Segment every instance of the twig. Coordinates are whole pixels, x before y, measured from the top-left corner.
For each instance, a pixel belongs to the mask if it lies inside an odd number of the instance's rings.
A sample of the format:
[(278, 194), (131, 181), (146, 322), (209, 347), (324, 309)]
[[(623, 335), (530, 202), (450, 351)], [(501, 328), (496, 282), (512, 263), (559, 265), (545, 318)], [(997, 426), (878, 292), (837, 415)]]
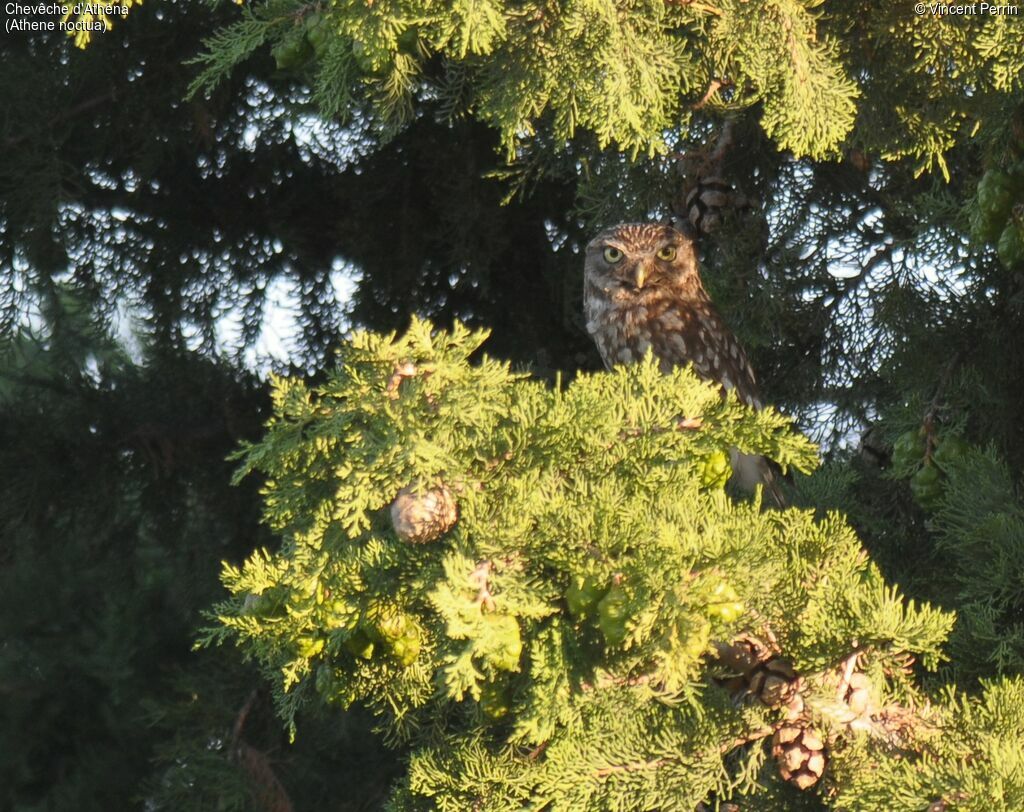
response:
[(836, 693), (836, 698), (843, 701), (849, 688), (851, 679), (855, 670), (860, 653), (859, 648), (846, 657), (841, 664), (842, 671), (840, 681)]
[(621, 430), (618, 435), (620, 439), (632, 438), (644, 436), (655, 436), (673, 431), (687, 431), (698, 430), (703, 427), (703, 420), (699, 417), (692, 418), (686, 417), (682, 417), (677, 420), (672, 427), (654, 427), (649, 429), (629, 428)]
[(257, 807), (265, 812), (294, 812), (294, 806), (284, 786), (276, 774), (266, 753), (250, 745), (242, 739), (243, 728), (258, 698), (258, 689), (253, 689), (236, 716), (232, 731), (230, 753), (233, 760), (240, 764), (248, 775), (251, 790)]
[(396, 364), (395, 369), (388, 382), (386, 388), (386, 392), (389, 398), (397, 400), (399, 387), (404, 379), (415, 377), (419, 372), (414, 363), (407, 362)]
[(549, 744), (549, 741), (544, 741), (531, 750), (526, 757), (528, 760), (533, 761), (545, 752)]
[(714, 149), (708, 158), (708, 164), (719, 164), (724, 157), (726, 152), (732, 147), (735, 136), (735, 129), (734, 120), (730, 118), (725, 121), (720, 134), (718, 138)]
[(722, 11), (718, 8), (690, 0), (667, 0), (670, 4), (689, 7), (696, 11), (701, 11), (716, 16), (722, 16)]
[(704, 107), (715, 93), (723, 87), (725, 83), (721, 80), (717, 79), (713, 79), (710, 83), (706, 91), (698, 101), (691, 105), (691, 110), (697, 110)]
[[(619, 772), (634, 772), (644, 770), (658, 769), (674, 762), (678, 762), (678, 759), (663, 757), (646, 761), (636, 761), (620, 765), (612, 765), (595, 770), (593, 774), (594, 778), (602, 778)], [(723, 755), (741, 746), (761, 740), (774, 734), (775, 730), (786, 722), (782, 720), (771, 726), (763, 726), (723, 744), (718, 750)]]
[(940, 400), (945, 390), (954, 371), (960, 364), (963, 359), (964, 354), (963, 350), (957, 350), (948, 363), (936, 384), (935, 392), (924, 417), (926, 421), (933, 420), (939, 409), (940, 405)]
[(486, 611), (493, 612), (495, 609), (495, 602), (489, 588), (488, 582), (492, 564), (491, 560), (486, 560), (479, 563), (468, 577), (470, 584), (478, 589), (474, 603), (483, 607)]
[(649, 760), (645, 762), (632, 762), (628, 764), (620, 765), (614, 765), (596, 770), (593, 774), (595, 778), (602, 778), (618, 772), (626, 772), (643, 770), (648, 769), (657, 769), (673, 761), (673, 759), (663, 758)]
[(770, 726), (763, 726), (743, 736), (727, 742), (720, 747), (720, 753), (724, 755), (741, 746), (761, 740), (774, 734), (777, 728), (784, 724), (786, 720), (782, 720)]
[(43, 126), (25, 132), (18, 136), (9, 137), (4, 143), (4, 148), (9, 149), (38, 134), (49, 131), (56, 125), (74, 117), (106, 102), (116, 100), (118, 93), (117, 88), (113, 88), (107, 92), (93, 97), (68, 108), (52, 118)]
[(236, 717), (231, 736), (232, 750), (235, 750), (241, 738), (242, 731), (248, 716), (252, 709), (258, 697), (258, 689), (254, 688), (243, 705)]

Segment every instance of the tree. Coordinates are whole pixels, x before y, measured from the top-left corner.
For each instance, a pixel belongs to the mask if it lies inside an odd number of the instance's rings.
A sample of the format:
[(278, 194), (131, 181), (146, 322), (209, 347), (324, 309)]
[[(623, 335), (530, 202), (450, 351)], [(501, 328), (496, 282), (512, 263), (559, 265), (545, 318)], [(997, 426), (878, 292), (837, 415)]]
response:
[[(2, 380), (17, 379), (16, 394), (3, 401), (8, 479), (68, 484), (69, 458), (82, 496), (26, 511), (21, 488), (5, 488), (5, 575), (16, 584), (3, 671), (18, 675), (28, 661), (69, 669), (5, 717), (4, 736), (30, 754), (3, 783), (22, 806), (79, 797), (74, 776), (89, 774), (97, 786), (154, 803), (170, 786), (218, 789), (238, 766), (206, 743), (227, 740), (248, 706), (245, 741), (270, 754), (274, 733), (254, 742), (264, 712), (247, 703), (255, 681), (243, 668), (226, 677), (217, 658), (181, 659), (190, 618), (212, 599), (211, 545), (189, 566), (166, 568), (160, 555), (143, 565), (182, 606), (180, 623), (148, 652), (188, 667), (187, 684), (226, 687), (179, 704), (144, 669), (121, 668), (125, 688), (71, 700), (65, 685), (120, 685), (88, 664), (124, 662), (124, 653), (80, 657), (86, 629), (64, 621), (122, 591), (138, 534), (110, 532), (110, 516), (161, 529), (157, 550), (172, 557), (203, 536), (167, 519), (225, 475), (222, 454), (256, 432), (254, 399), (241, 398), (244, 432), (219, 417), (176, 472), (183, 501), (135, 498), (142, 470), (162, 472), (161, 455), (103, 428), (112, 415), (137, 428), (148, 412), (204, 404), (215, 414), (260, 335), (268, 292), (284, 279), (296, 290), (301, 334), (290, 358), (296, 372), (322, 371), (347, 324), (402, 331), (411, 313), (495, 328), (487, 349), (552, 379), (598, 365), (578, 320), (579, 249), (599, 223), (688, 211), (689, 189), (720, 175), (746, 200), (701, 239), (708, 286), (751, 352), (769, 398), (823, 444), (821, 473), (796, 483), (804, 504), (844, 510), (889, 581), (959, 613), (948, 650), (953, 659), (926, 687), (1020, 671), (1020, 471), (1021, 275), (1015, 244), (1020, 231), (1022, 25), (1010, 16), (951, 17), (880, 4), (691, 3), (614, 6), (473, 5), (445, 11), (419, 4), (254, 3), (248, 8), (147, 3), (79, 49), (58, 33), (14, 37), (0, 54), (5, 103), (0, 135), (0, 287), (6, 350)], [(51, 341), (37, 311), (67, 290), (99, 321), (122, 321), (125, 308), (145, 323), (145, 353), (104, 371), (101, 398), (88, 352), (60, 365), (82, 397), (58, 393), (52, 373), (24, 375), (25, 352)], [(308, 719), (296, 746), (271, 765), (297, 803), (322, 764), (322, 748)], [(103, 561), (96, 570), (62, 568), (29, 552), (58, 525), (80, 529), (63, 561)], [(252, 527), (257, 502), (211, 496), (202, 511), (213, 527)], [(148, 614), (126, 597), (106, 627), (145, 640)], [(95, 742), (133, 742), (85, 772), (58, 767)], [(237, 563), (268, 538), (245, 531), (221, 553)], [(343, 315), (335, 293), (341, 273), (356, 279), (356, 295)], [(167, 725), (143, 731), (134, 721), (144, 698)], [(81, 587), (80, 599), (30, 602), (26, 595), (60, 594), (69, 579)], [(138, 783), (156, 749), (165, 759), (145, 789)], [(89, 725), (69, 724), (80, 704), (97, 709)], [(224, 341), (224, 312), (238, 318), (238, 339)], [(64, 708), (42, 726), (33, 707)], [(232, 799), (241, 804), (251, 782), (243, 776)], [(62, 443), (46, 445), (56, 421), (59, 414)], [(387, 757), (371, 762), (387, 776), (394, 766)]]
[[(954, 615), (905, 601), (869, 560), (843, 517), (794, 508), (778, 512), (726, 498), (715, 462), (732, 446), (810, 470), (815, 450), (773, 411), (753, 412), (685, 370), (663, 377), (654, 358), (631, 368), (579, 378), (563, 391), (539, 385), (488, 359), (468, 365), (484, 336), (467, 332), (433, 333), (431, 324), (415, 321), (402, 339), (355, 333), (329, 380), (312, 391), (300, 381), (278, 379), (266, 438), (245, 448), (241, 475), (258, 471), (266, 477), (264, 521), (283, 538), (279, 552), (258, 551), (240, 568), (227, 565), (223, 578), (234, 599), (220, 604), (207, 641), (235, 640), (273, 682), (286, 721), (306, 702), (361, 703), (374, 710), (388, 739), (411, 747), (407, 773), (390, 798), (388, 809), (692, 809), (710, 799), (739, 802), (741, 808), (791, 808), (785, 782), (807, 791), (826, 775), (819, 797), (831, 807), (882, 810), (952, 805), (973, 810), (1021, 803), (1024, 785), (1015, 769), (1024, 753), (1021, 679), (992, 682), (979, 699), (949, 693), (931, 707), (912, 678), (912, 654), (934, 671)], [(767, 738), (777, 764), (765, 765)]]

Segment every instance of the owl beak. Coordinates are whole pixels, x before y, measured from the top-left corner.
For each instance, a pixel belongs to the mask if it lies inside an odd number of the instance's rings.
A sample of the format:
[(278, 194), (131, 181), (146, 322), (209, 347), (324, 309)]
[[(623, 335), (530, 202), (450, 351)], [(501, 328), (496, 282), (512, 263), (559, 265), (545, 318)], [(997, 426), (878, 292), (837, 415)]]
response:
[(649, 262), (645, 260), (641, 260), (635, 267), (634, 274), (634, 284), (637, 290), (642, 289), (650, 274), (651, 270), (651, 266)]

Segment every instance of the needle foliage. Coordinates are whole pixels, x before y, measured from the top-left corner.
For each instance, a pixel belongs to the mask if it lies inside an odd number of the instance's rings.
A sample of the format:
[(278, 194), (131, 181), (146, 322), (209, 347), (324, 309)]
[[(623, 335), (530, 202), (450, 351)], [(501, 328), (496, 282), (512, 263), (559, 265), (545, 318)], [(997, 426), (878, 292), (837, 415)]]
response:
[[(874, 728), (847, 730), (839, 702), (823, 688), (809, 691), (810, 719), (834, 734), (832, 771), (816, 792), (826, 807), (872, 810), (923, 808), (937, 799), (969, 797), (973, 808), (1024, 792), (1013, 764), (1024, 756), (1021, 716), (1008, 703), (1024, 686), (1012, 680), (990, 684), (979, 699), (948, 692), (930, 698), (906, 666), (908, 653), (934, 672), (942, 660), (954, 615), (908, 600), (886, 581), (843, 516), (798, 508), (764, 512), (755, 501), (733, 501), (706, 473), (709, 456), (731, 447), (764, 454), (805, 473), (816, 465), (815, 447), (775, 411), (754, 412), (683, 369), (665, 377), (652, 359), (630, 368), (580, 377), (563, 389), (546, 386), (486, 357), (470, 364), (486, 335), (459, 327), (444, 333), (416, 319), (402, 338), (357, 332), (340, 352), (337, 367), (315, 388), (293, 378), (274, 381), (273, 413), (264, 438), (243, 448), (240, 474), (263, 476), (264, 519), (282, 543), (222, 572), (232, 598), (217, 606), (205, 643), (232, 641), (266, 673), (287, 721), (306, 705), (366, 706), (378, 717), (378, 734), (406, 753), (406, 772), (391, 796), (388, 809), (691, 809), (709, 798), (759, 804), (786, 790), (764, 748), (777, 712), (733, 699), (717, 680), (713, 643), (747, 633), (772, 636), (800, 674), (823, 679), (853, 654), (873, 678), (879, 702), (904, 714), (897, 733), (879, 721)], [(449, 487), (456, 496), (459, 519), (449, 531), (427, 543), (411, 543), (395, 531), (388, 507), (401, 488)]]

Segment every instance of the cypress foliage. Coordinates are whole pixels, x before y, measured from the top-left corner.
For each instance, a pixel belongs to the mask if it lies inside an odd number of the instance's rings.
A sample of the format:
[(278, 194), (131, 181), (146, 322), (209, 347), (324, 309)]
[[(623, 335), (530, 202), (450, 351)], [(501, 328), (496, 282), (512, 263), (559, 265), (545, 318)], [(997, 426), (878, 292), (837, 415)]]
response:
[[(535, 754), (540, 720), (523, 727), (523, 670), (491, 680), (454, 672), (464, 699), (426, 699), (405, 715), (420, 728), (379, 720), (384, 737), (366, 735), (367, 713), (323, 705), (315, 677), (338, 648), (330, 639), (281, 694), (282, 654), (259, 657), (299, 738), (288, 744), (252, 666), (220, 652), (187, 655), (200, 608), (215, 600), (217, 559), (240, 563), (270, 538), (256, 527), (256, 476), (232, 491), (223, 457), (258, 428), (262, 388), (240, 366), (253, 355), (266, 305), (283, 285), (294, 289), (299, 334), (290, 349), (291, 372), (321, 370), (348, 323), (383, 332), (405, 329), (410, 313), (494, 328), (487, 352), (531, 367), (547, 381), (598, 365), (579, 319), (580, 248), (600, 224), (676, 213), (695, 179), (720, 172), (747, 201), (701, 242), (705, 281), (750, 352), (768, 398), (822, 445), (823, 467), (795, 481), (798, 503), (824, 522), (831, 511), (844, 514), (885, 577), (913, 599), (957, 616), (939, 669), (901, 677), (902, 656), (855, 671), (846, 692), (791, 639), (755, 667), (702, 655), (685, 674), (703, 689), (672, 693), (674, 727), (644, 700), (647, 682), (562, 694), (599, 681), (578, 675), (603, 657), (634, 652), (606, 641), (599, 614), (564, 615), (597, 588), (568, 561), (552, 565), (562, 614), (516, 619), (524, 648), (543, 623), (583, 629), (585, 643), (551, 712), (580, 709), (579, 759), (648, 753), (645, 735), (654, 728), (709, 775), (712, 755), (696, 739), (721, 740), (690, 707), (732, 726), (738, 675), (750, 697), (767, 696), (791, 668), (818, 687), (798, 690), (829, 744), (826, 776), (807, 793), (781, 781), (773, 749), (809, 770), (815, 752), (797, 725), (738, 747), (721, 761), (745, 809), (853, 808), (1016, 808), (1016, 680), (1021, 671), (1021, 431), (1024, 133), (1020, 18), (934, 16), (892, 3), (423, 4), (371, 3), (132, 4), (129, 16), (79, 50), (60, 33), (11, 37), (0, 52), (5, 108), (0, 125), (0, 626), (0, 753), (0, 806), (16, 808), (266, 808), (271, 802), (375, 810), (399, 769), (392, 806), (463, 802), (465, 769), (488, 777), (495, 804), (537, 797), (579, 777), (578, 792), (596, 792), (566, 737)], [(398, 645), (413, 666), (441, 669), (436, 641), (467, 645), (484, 632), (470, 619), (410, 596), (405, 604), (424, 635)], [(726, 632), (750, 623), (751, 589), (723, 576), (709, 641), (732, 647)], [(106, 328), (129, 310), (145, 322), (144, 358), (133, 360)], [(446, 504), (445, 489), (416, 482), (427, 491), (405, 490), (410, 527), (425, 525), (422, 504)], [(616, 769), (599, 779), (641, 794), (664, 773)], [(913, 742), (900, 737), (893, 719), (929, 700)], [(893, 711), (875, 736), (841, 706)], [(634, 648), (664, 672), (675, 662), (643, 631)], [(505, 708), (504, 722), (474, 727), (472, 708)], [(741, 713), (779, 723), (788, 710), (751, 703)], [(356, 287), (343, 313), (334, 291), (342, 274)], [(431, 577), (456, 583), (423, 545)], [(394, 546), (387, 509), (371, 530)], [(829, 620), (816, 617), (806, 639), (827, 639)], [(670, 771), (684, 800), (702, 789)], [(367, 703), (371, 681), (340, 700)], [(718, 476), (715, 446), (702, 488)], [(226, 342), (224, 313), (241, 329)], [(606, 717), (622, 739), (602, 739)], [(611, 616), (638, 600), (606, 604)], [(736, 782), (757, 774), (756, 793)]]
[(634, 155), (665, 152), (663, 133), (688, 123), (693, 103), (728, 80), (724, 103), (739, 109), (763, 102), (762, 125), (779, 146), (813, 158), (833, 154), (853, 126), (857, 88), (848, 78), (832, 37), (819, 30), (811, 5), (803, 2), (727, 3), (716, 4), (644, 2), (618, 7), (613, 3), (526, 4), (477, 3), (447, 7), (401, 3), (375, 3), (370, 9), (354, 4), (306, 4), (289, 0), (253, 5), (241, 20), (211, 38), (199, 63), (204, 69), (191, 86), (192, 93), (208, 91), (267, 38), (280, 69), (312, 71), (316, 101), (327, 114), (352, 113), (355, 100), (373, 101), (373, 114), (386, 130), (408, 122), (417, 100), (439, 92), (453, 109), (463, 108), (499, 130), (508, 156), (513, 159), (542, 122), (557, 143), (570, 140), (581, 130), (595, 135), (599, 147), (613, 146)]
[[(736, 676), (734, 641), (762, 638), (799, 676), (799, 723), (826, 744), (830, 766), (816, 792), (828, 807), (885, 810), (967, 800), (977, 809), (1024, 793), (1014, 762), (1022, 757), (1019, 679), (992, 683), (975, 699), (951, 691), (929, 696), (907, 666), (914, 656), (931, 672), (939, 666), (954, 615), (907, 600), (885, 581), (842, 516), (793, 508), (779, 512), (729, 498), (708, 466), (714, 455), (735, 446), (807, 472), (815, 466), (815, 448), (774, 411), (754, 412), (683, 370), (664, 377), (651, 359), (634, 367), (578, 378), (566, 388), (551, 389), (487, 358), (468, 363), (486, 336), (457, 327), (448, 334), (416, 320), (402, 338), (357, 332), (340, 352), (338, 368), (314, 389), (295, 379), (277, 379), (266, 437), (244, 448), (239, 478), (257, 471), (264, 475), (264, 520), (282, 539), (279, 551), (258, 551), (240, 567), (226, 565), (222, 577), (233, 598), (218, 605), (204, 642), (234, 641), (272, 680), (279, 709), (290, 725), (304, 705), (357, 703), (373, 709), (385, 740), (408, 749), (407, 773), (391, 797), (389, 809), (692, 809), (708, 799), (763, 802), (782, 790), (782, 779), (765, 746), (795, 718), (752, 685), (738, 702), (726, 681)], [(446, 487), (457, 504), (458, 518), (426, 538), (405, 538), (388, 507), (408, 487), (415, 497)]]

